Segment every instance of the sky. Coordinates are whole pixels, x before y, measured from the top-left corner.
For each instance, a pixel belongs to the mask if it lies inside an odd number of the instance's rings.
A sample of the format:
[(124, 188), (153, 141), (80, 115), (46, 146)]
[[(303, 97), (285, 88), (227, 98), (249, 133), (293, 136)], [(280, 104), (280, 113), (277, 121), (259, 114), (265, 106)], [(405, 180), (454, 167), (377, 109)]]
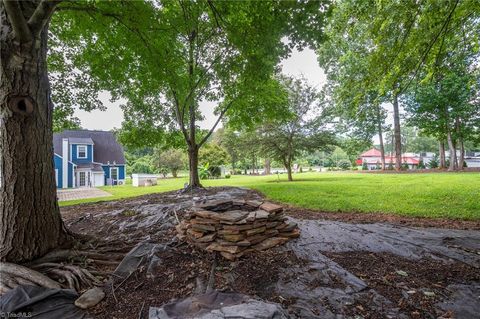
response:
[[(287, 59), (283, 60), (281, 64), (283, 73), (294, 76), (303, 76), (308, 80), (310, 84), (316, 86), (319, 90), (326, 83), (326, 77), (322, 69), (318, 64), (315, 52), (310, 49), (305, 49), (300, 52), (296, 50), (292, 52), (291, 56)], [(115, 128), (119, 128), (123, 119), (123, 114), (120, 105), (125, 102), (121, 100), (114, 103), (110, 103), (110, 94), (107, 92), (102, 92), (99, 97), (107, 107), (106, 111), (95, 110), (91, 112), (76, 110), (75, 115), (80, 119), (82, 127), (86, 129), (109, 130)], [(199, 123), (200, 127), (205, 128), (211, 128), (215, 122), (216, 118), (213, 114), (214, 103), (200, 103), (200, 109), (205, 116), (205, 120)]]

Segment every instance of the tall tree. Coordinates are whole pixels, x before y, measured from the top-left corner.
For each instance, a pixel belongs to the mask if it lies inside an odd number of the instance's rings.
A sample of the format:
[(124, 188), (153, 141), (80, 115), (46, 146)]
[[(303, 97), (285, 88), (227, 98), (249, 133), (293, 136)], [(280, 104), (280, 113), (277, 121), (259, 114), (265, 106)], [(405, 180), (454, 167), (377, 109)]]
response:
[(312, 152), (318, 150), (325, 150), (330, 148), (332, 144), (336, 143), (333, 134), (326, 129), (323, 114), (319, 114), (320, 109), (319, 102), (319, 95), (315, 88), (307, 84), (304, 79), (296, 79), (285, 77), (280, 80), (285, 87), (288, 93), (288, 99), (286, 102), (288, 112), (284, 118), (276, 120), (268, 121), (261, 126), (259, 135), (261, 144), (265, 155), (281, 162), (287, 170), (289, 182), (293, 180), (292, 171), (292, 164), (296, 157), (303, 151), (307, 151)]
[[(198, 152), (223, 118), (227, 116), (232, 120), (248, 122), (255, 118), (255, 114), (274, 114), (276, 95), (271, 95), (271, 86), (275, 84), (271, 76), (280, 58), (287, 56), (293, 46), (301, 47), (320, 38), (324, 13), (327, 9), (322, 1), (281, 1), (244, 1), (240, 2), (214, 1), (180, 1), (163, 2), (155, 8), (155, 22), (131, 28), (131, 32), (111, 33), (111, 26), (104, 26), (98, 23), (95, 17), (99, 14), (107, 14), (110, 10), (93, 7), (88, 16), (76, 14), (76, 23), (66, 28), (59, 26), (61, 39), (75, 49), (73, 53), (76, 68), (84, 69), (117, 97), (121, 96), (129, 100), (124, 106), (125, 112), (131, 114), (129, 118), (139, 125), (142, 120), (151, 123), (150, 127), (159, 134), (173, 130), (180, 131), (185, 140), (189, 155), (190, 187), (200, 187), (198, 172)], [(217, 119), (214, 125), (203, 135), (198, 134), (197, 121), (202, 118), (199, 106), (204, 101), (214, 102)], [(92, 29), (92, 37), (76, 37), (75, 27)], [(115, 16), (118, 24), (130, 25), (121, 14)], [(119, 63), (104, 63), (113, 56), (122, 57)], [(284, 44), (281, 39), (287, 35), (293, 44)], [(128, 48), (129, 53), (124, 57), (124, 51)], [(137, 126), (126, 122), (127, 127)]]
[(346, 96), (357, 105), (363, 105), (369, 93), (373, 91), (383, 101), (390, 101), (393, 106), (394, 131), (396, 166), (397, 171), (401, 166), (401, 141), (399, 97), (407, 91), (411, 84), (420, 80), (434, 68), (435, 60), (445, 52), (444, 40), (451, 35), (460, 33), (465, 20), (475, 19), (473, 12), (478, 11), (478, 1), (470, 0), (441, 2), (433, 0), (419, 1), (412, 0), (404, 1), (387, 1), (374, 0), (370, 1), (341, 1), (336, 3), (330, 22), (326, 29), (328, 40), (319, 50), (321, 64), (324, 65), (332, 81), (336, 82), (335, 90), (340, 97)]
[(52, 107), (50, 87), (47, 72), (47, 42), (49, 22), (58, 1), (9, 1), (5, 0), (0, 3), (0, 35), (1, 69), (0, 92), (0, 214), (0, 260), (18, 262), (32, 259), (45, 253), (66, 239), (66, 235), (61, 218), (56, 198), (56, 185), (53, 165), (52, 128)]

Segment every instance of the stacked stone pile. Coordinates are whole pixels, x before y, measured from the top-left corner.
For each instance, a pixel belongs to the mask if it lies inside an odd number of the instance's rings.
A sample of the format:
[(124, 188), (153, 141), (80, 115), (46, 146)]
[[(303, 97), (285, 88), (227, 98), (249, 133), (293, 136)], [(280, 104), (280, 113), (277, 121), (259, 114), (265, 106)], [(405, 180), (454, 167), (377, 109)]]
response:
[(248, 252), (264, 250), (282, 244), (293, 238), (299, 237), (300, 233), (296, 223), (290, 221), (284, 216), (282, 206), (267, 202), (236, 200), (222, 200), (210, 202), (194, 207), (176, 228), (179, 239), (184, 240), (208, 251), (219, 251), (221, 255), (230, 260), (234, 260)]

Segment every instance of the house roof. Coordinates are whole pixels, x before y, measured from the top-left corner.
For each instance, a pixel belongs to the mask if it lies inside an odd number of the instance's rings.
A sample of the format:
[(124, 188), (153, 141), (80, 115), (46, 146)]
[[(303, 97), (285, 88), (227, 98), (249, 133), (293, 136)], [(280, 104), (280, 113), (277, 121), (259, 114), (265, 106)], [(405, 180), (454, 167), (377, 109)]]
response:
[(94, 144), (93, 140), (90, 137), (86, 138), (73, 137), (69, 137), (68, 139), (71, 144)]
[[(113, 133), (108, 131), (88, 130), (66, 130), (62, 132), (54, 134), (53, 137), (54, 152), (62, 156), (62, 138), (68, 138), (71, 144), (73, 140), (90, 141), (90, 144), (94, 144), (94, 162), (106, 164), (107, 162), (125, 165), (125, 158), (123, 148), (117, 141)], [(77, 141), (72, 143), (78, 143)]]
[(381, 152), (378, 150), (374, 148), (371, 149), (361, 154), (360, 157), (379, 157), (381, 156)]

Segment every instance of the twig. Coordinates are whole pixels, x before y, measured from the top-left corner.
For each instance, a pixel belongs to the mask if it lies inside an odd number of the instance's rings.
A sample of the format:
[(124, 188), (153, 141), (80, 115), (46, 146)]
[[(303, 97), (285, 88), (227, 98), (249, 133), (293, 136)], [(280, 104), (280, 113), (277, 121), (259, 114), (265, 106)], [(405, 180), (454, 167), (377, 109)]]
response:
[(142, 304), (142, 306), (139, 313), (138, 319), (141, 319), (143, 316), (142, 315), (145, 304), (146, 301), (145, 300)]
[(112, 294), (116, 302), (117, 304), (118, 302), (118, 301), (115, 294), (115, 288), (112, 280), (111, 284), (112, 288)]
[(178, 216), (177, 213), (176, 209), (173, 209), (174, 214), (177, 221), (177, 224), (180, 224), (180, 221)]
[(212, 291), (214, 287), (215, 283), (215, 270), (217, 266), (217, 262), (216, 255), (215, 255), (213, 260), (209, 278), (207, 285), (206, 292), (207, 293)]

